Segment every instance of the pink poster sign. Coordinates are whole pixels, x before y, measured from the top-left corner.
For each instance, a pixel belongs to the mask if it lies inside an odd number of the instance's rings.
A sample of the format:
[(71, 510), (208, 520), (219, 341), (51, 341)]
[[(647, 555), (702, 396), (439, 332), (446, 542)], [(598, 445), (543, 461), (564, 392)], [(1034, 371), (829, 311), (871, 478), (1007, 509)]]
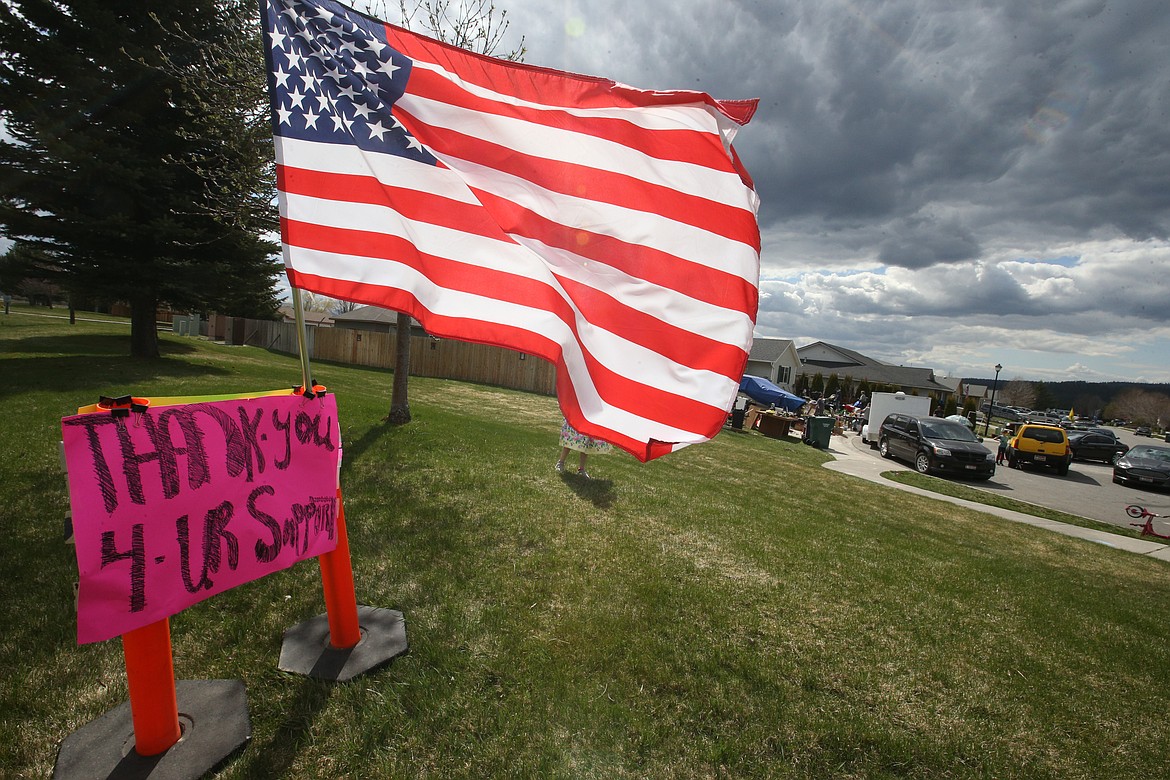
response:
[(146, 408), (119, 417), (105, 411), (63, 418), (62, 427), (79, 572), (78, 644), (102, 641), (175, 614), (200, 600), (335, 549), (338, 476), (341, 454), (335, 397), (331, 394), (310, 399), (290, 394)]

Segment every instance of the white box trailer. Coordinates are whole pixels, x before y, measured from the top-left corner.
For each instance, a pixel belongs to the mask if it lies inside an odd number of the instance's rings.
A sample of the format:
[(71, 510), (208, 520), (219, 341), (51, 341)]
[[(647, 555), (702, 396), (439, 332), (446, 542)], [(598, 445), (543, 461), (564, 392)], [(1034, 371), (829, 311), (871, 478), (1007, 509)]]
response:
[(928, 396), (907, 395), (903, 392), (891, 393), (872, 393), (867, 411), (868, 415), (866, 424), (862, 427), (862, 440), (872, 447), (877, 445), (878, 430), (886, 417), (891, 414), (898, 413), (919, 416), (929, 416), (932, 399)]

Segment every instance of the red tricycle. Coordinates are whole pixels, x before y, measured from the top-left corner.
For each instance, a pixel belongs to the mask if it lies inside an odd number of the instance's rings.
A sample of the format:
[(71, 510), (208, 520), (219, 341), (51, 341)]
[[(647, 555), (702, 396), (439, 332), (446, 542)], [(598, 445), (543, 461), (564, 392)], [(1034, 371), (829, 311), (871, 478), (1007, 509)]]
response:
[(1152, 536), (1164, 539), (1170, 539), (1170, 534), (1161, 534), (1155, 531), (1152, 524), (1154, 519), (1170, 518), (1170, 515), (1162, 515), (1153, 513), (1138, 505), (1129, 505), (1126, 509), (1127, 514), (1131, 517), (1144, 520), (1144, 523), (1130, 523), (1131, 526), (1141, 528), (1141, 536)]

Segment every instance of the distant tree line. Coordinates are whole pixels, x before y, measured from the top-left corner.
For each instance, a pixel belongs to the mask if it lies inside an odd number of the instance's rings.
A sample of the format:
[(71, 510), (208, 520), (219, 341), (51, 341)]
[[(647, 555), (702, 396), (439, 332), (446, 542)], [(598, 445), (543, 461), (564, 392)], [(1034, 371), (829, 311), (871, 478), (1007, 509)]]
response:
[[(1107, 420), (1118, 419), (1131, 420), (1134, 424), (1164, 427), (1170, 422), (1170, 384), (1150, 384), (1130, 382), (1107, 382), (1093, 383), (1082, 381), (1052, 382), (1033, 382), (1017, 379), (1012, 379), (998, 386), (996, 394), (997, 403), (1033, 409), (1068, 409), (1079, 415), (1092, 416)], [(965, 381), (990, 384), (987, 380), (974, 379)]]

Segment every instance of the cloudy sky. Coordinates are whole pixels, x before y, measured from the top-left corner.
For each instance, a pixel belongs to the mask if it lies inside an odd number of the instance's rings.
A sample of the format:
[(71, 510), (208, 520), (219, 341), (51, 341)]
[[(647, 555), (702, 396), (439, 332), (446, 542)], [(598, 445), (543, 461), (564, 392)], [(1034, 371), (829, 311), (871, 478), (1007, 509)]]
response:
[(718, 98), (760, 98), (759, 111), (735, 142), (761, 196), (762, 274), (757, 335), (836, 343), (890, 362), (931, 367), (943, 374), (990, 377), (997, 362), (1004, 366), (1001, 379), (1170, 381), (1170, 9), (1165, 0), (1022, 2), (1018, 0), (816, 0), (498, 0), (512, 24), (498, 54), (516, 46), (523, 33), (527, 62), (656, 89), (701, 89)]

